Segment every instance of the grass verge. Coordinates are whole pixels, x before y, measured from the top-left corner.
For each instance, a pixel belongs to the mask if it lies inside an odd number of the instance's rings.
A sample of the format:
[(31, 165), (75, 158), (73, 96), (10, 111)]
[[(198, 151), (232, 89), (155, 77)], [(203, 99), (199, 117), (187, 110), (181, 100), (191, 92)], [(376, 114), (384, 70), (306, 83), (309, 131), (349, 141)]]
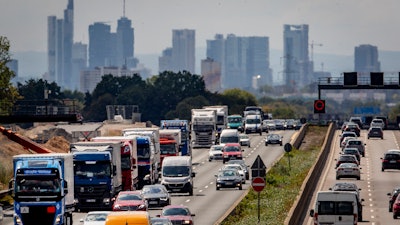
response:
[[(307, 148), (299, 150), (294, 149), (283, 157), (268, 171), (266, 179), (266, 185), (264, 189), (260, 194), (260, 224), (277, 225), (282, 225), (299, 192), (303, 182), (309, 171), (315, 162), (321, 149), (328, 127), (326, 126), (308, 126), (304, 142), (307, 143)], [(220, 225), (239, 225), (258, 224), (258, 193), (251, 189), (246, 196), (233, 211)], [(290, 170), (289, 167), (289, 157), (290, 159)]]

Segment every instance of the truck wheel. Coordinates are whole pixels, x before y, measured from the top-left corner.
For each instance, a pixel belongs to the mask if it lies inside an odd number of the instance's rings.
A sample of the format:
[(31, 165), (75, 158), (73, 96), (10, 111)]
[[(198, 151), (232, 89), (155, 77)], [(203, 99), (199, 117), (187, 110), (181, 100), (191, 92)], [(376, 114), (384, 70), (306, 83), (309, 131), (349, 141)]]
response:
[(193, 189), (192, 187), (189, 191), (189, 196), (193, 196)]

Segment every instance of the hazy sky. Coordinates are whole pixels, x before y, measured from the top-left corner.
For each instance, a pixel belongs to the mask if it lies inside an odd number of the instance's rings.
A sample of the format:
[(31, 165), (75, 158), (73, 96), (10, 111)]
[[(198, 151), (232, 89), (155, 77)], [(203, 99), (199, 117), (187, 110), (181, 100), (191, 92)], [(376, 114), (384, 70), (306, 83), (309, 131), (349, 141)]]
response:
[[(354, 47), (363, 44), (371, 44), (377, 46), (379, 50), (387, 50), (400, 51), (400, 20), (398, 14), (400, 7), (400, 0), (125, 0), (125, 16), (132, 20), (135, 34), (135, 54), (154, 53), (161, 54), (162, 50), (172, 45), (172, 29), (196, 29), (196, 47), (206, 47), (206, 40), (214, 39), (215, 34), (234, 34), (238, 36), (269, 36), (270, 49), (283, 49), (283, 24), (309, 24), (309, 40), (324, 46), (314, 46), (314, 53), (331, 53), (349, 55), (354, 55)], [(0, 0), (0, 35), (8, 38), (11, 43), (11, 51), (47, 51), (47, 18), (51, 14), (63, 19), (63, 12), (67, 5), (67, 0)], [(117, 20), (123, 15), (123, 0), (74, 0), (74, 42), (88, 43), (88, 26), (96, 22), (109, 22), (112, 32), (115, 32)]]

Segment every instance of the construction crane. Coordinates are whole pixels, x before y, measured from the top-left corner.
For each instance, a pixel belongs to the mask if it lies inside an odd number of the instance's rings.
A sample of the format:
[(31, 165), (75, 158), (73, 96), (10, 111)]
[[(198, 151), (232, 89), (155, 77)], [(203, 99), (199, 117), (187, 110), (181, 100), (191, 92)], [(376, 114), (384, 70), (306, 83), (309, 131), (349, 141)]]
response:
[(314, 50), (314, 46), (323, 46), (323, 45), (318, 43), (314, 43), (314, 41), (312, 41), (310, 45), (311, 49), (311, 60), (313, 63), (314, 59), (313, 61)]

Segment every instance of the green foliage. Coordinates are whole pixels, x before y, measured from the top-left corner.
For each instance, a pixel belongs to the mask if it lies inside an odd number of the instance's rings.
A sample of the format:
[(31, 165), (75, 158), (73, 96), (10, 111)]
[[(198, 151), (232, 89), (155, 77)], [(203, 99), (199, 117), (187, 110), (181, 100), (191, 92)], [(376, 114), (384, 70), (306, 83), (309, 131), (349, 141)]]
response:
[(13, 71), (8, 68), (7, 63), (11, 62), (10, 52), (9, 54), (10, 45), (9, 41), (5, 36), (0, 36), (0, 102), (0, 115), (10, 115), (12, 107), (16, 100), (20, 98), (16, 88), (11, 85), (11, 79), (16, 76)]
[[(314, 164), (318, 156), (322, 142), (317, 142), (316, 145), (321, 144), (317, 147), (313, 147), (306, 150), (301, 150), (294, 149), (289, 154), (284, 156), (268, 171), (266, 179), (266, 185), (262, 192), (260, 192), (260, 208), (262, 209), (260, 212), (260, 224), (277, 225), (283, 225), (288, 213), (299, 193), (302, 184), (310, 169)], [(257, 210), (258, 198), (258, 193), (250, 189), (250, 191), (234, 210), (235, 211), (220, 224), (225, 225), (237, 225), (258, 224), (258, 214)], [(314, 132), (317, 134), (325, 134), (327, 131), (327, 127), (322, 127), (319, 129), (313, 126), (312, 128), (308, 128), (307, 132)], [(289, 156), (291, 166), (289, 170)]]
[(64, 93), (62, 92), (61, 91), (61, 87), (56, 84), (58, 83), (53, 82), (48, 84), (47, 80), (41, 79), (30, 79), (23, 84), (19, 83), (19, 81), (17, 85), (18, 91), (23, 97), (23, 100), (29, 101), (34, 100), (41, 100), (45, 99), (45, 91), (47, 88), (48, 92), (48, 99), (56, 100), (60, 100), (65, 99)]
[(246, 106), (251, 106), (256, 105), (258, 104), (256, 99), (255, 96), (248, 92), (237, 88), (233, 88), (235, 89), (231, 89), (225, 90), (222, 94), (222, 95), (225, 101), (224, 104), (229, 106), (229, 114), (243, 114), (243, 112)]

